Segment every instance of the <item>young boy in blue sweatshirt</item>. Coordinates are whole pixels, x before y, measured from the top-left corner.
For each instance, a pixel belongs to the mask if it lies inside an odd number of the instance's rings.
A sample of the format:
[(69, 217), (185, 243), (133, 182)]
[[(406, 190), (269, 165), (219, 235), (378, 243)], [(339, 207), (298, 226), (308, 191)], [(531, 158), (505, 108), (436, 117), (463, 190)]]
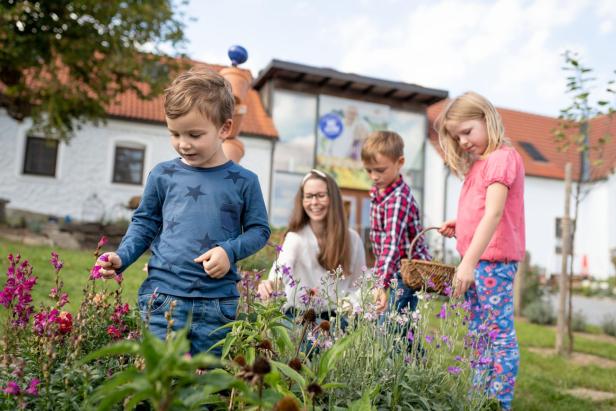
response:
[[(231, 133), (234, 99), (229, 83), (217, 73), (203, 68), (196, 68), (179, 75), (164, 93), (164, 108), (172, 146), (181, 157), (156, 165), (149, 174), (140, 204), (119, 247), (98, 260), (103, 277), (111, 278), (124, 270), (150, 247), (152, 254), (148, 264), (148, 276), (139, 289), (138, 304), (143, 317), (150, 309), (149, 330), (161, 339), (165, 338), (167, 327), (165, 312), (169, 310), (171, 302), (176, 301), (173, 311), (173, 330), (185, 327), (191, 317), (189, 336), (192, 354), (206, 351), (225, 336), (229, 328), (212, 332), (235, 319), (239, 296), (236, 284), (240, 278), (234, 263), (260, 250), (267, 242), (270, 232), (265, 206), (257, 175), (227, 159), (222, 149), (222, 142)], [(220, 356), (220, 347), (210, 353)]]

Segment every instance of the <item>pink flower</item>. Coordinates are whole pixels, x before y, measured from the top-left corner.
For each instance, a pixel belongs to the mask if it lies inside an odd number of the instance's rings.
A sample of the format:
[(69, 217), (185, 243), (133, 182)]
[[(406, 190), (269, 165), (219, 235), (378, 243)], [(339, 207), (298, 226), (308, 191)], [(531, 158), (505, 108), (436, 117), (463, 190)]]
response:
[(63, 262), (60, 260), (59, 259), (59, 255), (55, 252), (51, 252), (51, 257), (50, 261), (52, 265), (56, 271), (57, 272), (61, 270), (63, 266)]
[(109, 239), (105, 236), (102, 236), (99, 241), (97, 245), (97, 248), (100, 248), (107, 244), (108, 240)]
[(496, 279), (493, 278), (493, 277), (489, 277), (485, 279), (485, 286), (489, 288), (493, 288), (497, 283)]
[(36, 378), (33, 378), (30, 382), (25, 392), (30, 395), (34, 396), (38, 396), (38, 385), (40, 384), (40, 380)]
[(3, 388), (4, 393), (11, 395), (19, 395), (21, 390), (20, 389), (19, 385), (14, 381), (9, 381), (4, 389)]
[(69, 298), (67, 293), (62, 293), (62, 294), (59, 299), (58, 304), (59, 307), (62, 307), (69, 302)]
[(92, 269), (91, 270), (89, 279), (94, 280), (102, 278), (102, 273), (101, 275), (100, 271), (102, 267), (99, 265), (94, 265)]
[(447, 317), (446, 308), (446, 304), (442, 304), (441, 309), (440, 307), (440, 311), (436, 316), (436, 317), (442, 319), (446, 319)]

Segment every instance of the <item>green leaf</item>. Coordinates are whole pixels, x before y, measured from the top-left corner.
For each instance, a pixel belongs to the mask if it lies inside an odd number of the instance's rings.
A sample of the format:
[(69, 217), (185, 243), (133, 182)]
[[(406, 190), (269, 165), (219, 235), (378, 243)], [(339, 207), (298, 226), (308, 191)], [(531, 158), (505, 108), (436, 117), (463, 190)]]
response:
[(353, 333), (344, 337), (340, 339), (328, 350), (325, 353), (320, 359), (317, 374), (317, 379), (320, 385), (322, 383), (330, 369), (333, 367), (337, 359), (347, 348), (353, 341), (357, 333)]
[(301, 387), (303, 387), (306, 385), (306, 381), (303, 376), (293, 369), (286, 364), (276, 361), (271, 361), (271, 364), (283, 373), (287, 377), (289, 378)]
[(87, 355), (79, 361), (79, 365), (85, 364), (95, 359), (109, 356), (128, 355), (136, 355), (139, 351), (139, 343), (132, 341), (123, 341), (107, 346), (100, 349)]

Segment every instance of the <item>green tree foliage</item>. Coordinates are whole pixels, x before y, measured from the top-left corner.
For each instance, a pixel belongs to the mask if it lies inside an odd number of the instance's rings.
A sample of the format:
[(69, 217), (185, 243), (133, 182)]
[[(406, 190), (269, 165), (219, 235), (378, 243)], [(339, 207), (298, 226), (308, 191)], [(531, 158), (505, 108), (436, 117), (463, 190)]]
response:
[(46, 136), (68, 140), (80, 123), (87, 121), (97, 122), (105, 116), (105, 108), (112, 104), (118, 95), (131, 90), (143, 99), (159, 95), (169, 78), (169, 73), (177, 64), (175, 59), (163, 57), (162, 49), (181, 50), (185, 43), (183, 14), (174, 11), (180, 4), (173, 0), (48, 0), (42, 1), (0, 0), (0, 108), (4, 108), (13, 119), (22, 120), (31, 116), (34, 129)]

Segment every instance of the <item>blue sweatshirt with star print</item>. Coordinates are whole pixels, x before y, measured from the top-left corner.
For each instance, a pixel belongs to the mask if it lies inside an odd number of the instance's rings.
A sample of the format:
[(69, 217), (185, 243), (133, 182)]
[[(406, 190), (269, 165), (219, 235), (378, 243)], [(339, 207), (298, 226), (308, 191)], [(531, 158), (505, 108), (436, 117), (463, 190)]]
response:
[[(139, 295), (156, 291), (180, 297), (193, 297), (216, 298), (239, 296), (236, 284), (241, 278), (236, 268), (236, 262), (256, 252), (266, 244), (270, 234), (267, 213), (257, 176), (252, 172), (231, 161), (213, 168), (198, 168), (187, 165), (180, 158), (158, 164), (149, 174), (140, 204), (117, 251), (122, 261), (121, 272), (150, 247), (152, 255), (148, 263), (148, 277), (140, 287)], [(202, 264), (193, 262), (195, 258), (218, 245), (226, 251), (231, 264), (229, 272), (220, 279), (211, 278), (204, 270)]]

